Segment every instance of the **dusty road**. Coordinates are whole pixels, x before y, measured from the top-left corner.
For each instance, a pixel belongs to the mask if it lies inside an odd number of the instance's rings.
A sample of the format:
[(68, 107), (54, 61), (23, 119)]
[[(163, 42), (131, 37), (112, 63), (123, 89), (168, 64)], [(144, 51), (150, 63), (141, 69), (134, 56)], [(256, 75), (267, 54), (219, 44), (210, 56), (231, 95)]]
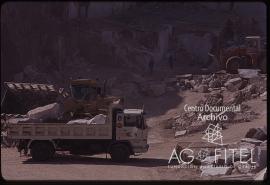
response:
[[(141, 156), (134, 157), (127, 163), (119, 165), (119, 164), (111, 162), (105, 155), (98, 155), (90, 157), (84, 156), (57, 155), (54, 159), (46, 163), (37, 163), (32, 161), (30, 157), (19, 157), (19, 153), (14, 148), (4, 149), (1, 150), (1, 168), (3, 177), (8, 180), (60, 180), (152, 180), (181, 179), (189, 177), (192, 175), (196, 176), (195, 170), (187, 170), (180, 173), (174, 169), (168, 169), (167, 165), (169, 156), (173, 147), (173, 144), (152, 144), (148, 153)], [(167, 152), (164, 147), (169, 150)]]
[[(150, 147), (148, 152), (140, 156), (132, 157), (129, 162), (120, 165), (109, 160), (110, 156), (106, 160), (106, 155), (86, 156), (75, 156), (59, 154), (52, 160), (50, 162), (42, 163), (33, 162), (30, 157), (19, 157), (19, 154), (15, 148), (1, 148), (1, 170), (3, 178), (9, 180), (191, 180), (200, 179), (200, 173), (199, 169), (176, 169), (168, 168), (168, 160), (174, 147), (178, 141), (184, 147), (192, 143), (199, 143), (203, 142), (201, 138), (203, 133), (195, 133), (175, 139), (171, 130), (169, 129), (165, 129), (157, 121), (176, 114), (179, 109), (186, 101), (193, 102), (198, 101), (190, 96), (188, 96), (177, 106), (166, 112), (165, 115), (152, 117), (148, 118), (150, 128), (149, 139)], [(244, 137), (249, 128), (263, 126), (266, 124), (266, 104), (260, 100), (252, 100), (248, 102), (253, 108), (255, 110), (261, 114), (260, 118), (253, 121), (231, 125), (225, 130), (223, 130), (224, 143), (236, 142)], [(186, 94), (182, 94), (183, 98)]]

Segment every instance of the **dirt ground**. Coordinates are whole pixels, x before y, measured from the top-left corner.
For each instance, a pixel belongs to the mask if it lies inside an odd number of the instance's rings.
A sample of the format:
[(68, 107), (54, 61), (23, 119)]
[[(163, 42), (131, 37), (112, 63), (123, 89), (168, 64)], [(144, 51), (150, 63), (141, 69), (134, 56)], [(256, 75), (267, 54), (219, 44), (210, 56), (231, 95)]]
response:
[[(21, 158), (15, 148), (1, 148), (1, 167), (2, 177), (7, 180), (200, 180), (200, 169), (174, 169), (168, 167), (168, 160), (176, 143), (180, 143), (184, 147), (193, 144), (205, 142), (201, 138), (203, 133), (196, 133), (187, 135), (179, 138), (175, 138), (172, 129), (164, 129), (164, 125), (161, 124), (163, 120), (176, 115), (180, 113), (179, 110), (183, 110), (183, 105), (187, 103), (194, 104), (204, 95), (202, 93), (188, 92), (179, 92), (178, 95), (181, 99), (176, 106), (168, 109), (166, 103), (170, 103), (172, 97), (168, 94), (159, 99), (145, 101), (147, 108), (153, 110), (147, 116), (147, 122), (149, 126), (149, 136), (148, 140), (150, 147), (148, 152), (139, 156), (132, 157), (130, 161), (124, 164), (120, 164), (114, 163), (109, 160), (110, 156), (107, 160), (106, 155), (84, 156), (73, 156), (66, 154), (58, 153), (54, 159), (45, 163), (39, 163), (32, 161), (30, 157), (22, 156)], [(246, 103), (251, 106), (254, 111), (260, 113), (260, 117), (254, 121), (235, 124), (222, 131), (224, 143), (228, 143), (240, 141), (245, 135), (249, 128), (264, 126), (266, 123), (266, 117), (267, 113), (266, 106), (266, 100), (264, 103), (260, 98), (251, 100)], [(157, 114), (164, 111), (164, 113), (157, 116)], [(158, 103), (160, 107), (154, 106)]]

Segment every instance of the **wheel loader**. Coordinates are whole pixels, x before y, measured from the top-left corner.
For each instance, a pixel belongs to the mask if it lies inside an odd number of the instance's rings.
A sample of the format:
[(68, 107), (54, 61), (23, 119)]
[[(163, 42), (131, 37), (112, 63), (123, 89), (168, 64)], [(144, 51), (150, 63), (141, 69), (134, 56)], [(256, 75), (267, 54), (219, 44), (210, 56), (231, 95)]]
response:
[(63, 111), (63, 120), (67, 120), (73, 118), (77, 118), (89, 116), (93, 116), (101, 113), (105, 114), (108, 112), (108, 108), (111, 103), (119, 99), (123, 101), (121, 98), (106, 95), (106, 82), (101, 83), (97, 80), (89, 79), (76, 79), (74, 80), (70, 80), (70, 87), (69, 92), (65, 91), (63, 88), (59, 88), (53, 85), (47, 84), (21, 83), (9, 82), (5, 82), (6, 87), (1, 103), (1, 113), (12, 114), (26, 114), (29, 110), (52, 103), (56, 102), (60, 104)]
[(265, 43), (260, 36), (246, 36), (245, 39), (244, 43), (242, 45), (234, 46), (223, 48), (218, 49), (218, 56), (213, 55), (215, 54), (207, 53), (215, 60), (213, 61), (218, 63), (221, 69), (226, 69), (227, 72), (232, 73), (237, 73), (239, 68), (240, 69), (260, 69), (262, 73), (266, 73), (266, 52)]

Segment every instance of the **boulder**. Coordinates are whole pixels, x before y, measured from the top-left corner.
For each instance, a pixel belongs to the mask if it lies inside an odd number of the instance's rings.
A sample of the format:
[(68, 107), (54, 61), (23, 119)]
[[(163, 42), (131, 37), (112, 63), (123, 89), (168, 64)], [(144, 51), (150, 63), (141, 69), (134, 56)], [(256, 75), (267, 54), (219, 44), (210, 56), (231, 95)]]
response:
[(31, 122), (31, 119), (29, 118), (12, 118), (7, 121), (10, 123), (14, 123), (15, 124), (20, 123), (24, 123)]
[(208, 86), (206, 85), (202, 85), (202, 84), (196, 87), (196, 88), (198, 92), (205, 93), (210, 92), (208, 90)]
[[(250, 159), (251, 155), (251, 150), (250, 148), (246, 148), (248, 150), (241, 150), (243, 151), (237, 150), (236, 150), (233, 156), (231, 154), (228, 160), (230, 162), (234, 163), (240, 161), (240, 158), (241, 156), (241, 160), (244, 161), (248, 161)], [(256, 147), (251, 148), (253, 149)], [(234, 158), (231, 157), (235, 156), (234, 157)], [(242, 147), (244, 148), (246, 147)]]
[(53, 103), (42, 107), (40, 107), (30, 110), (27, 114), (30, 119), (39, 120), (53, 119), (57, 119), (61, 116), (62, 110), (61, 112), (60, 104), (56, 103)]
[(226, 83), (230, 83), (234, 85), (241, 83), (242, 79), (238, 77), (239, 78), (233, 78), (227, 81)]
[(192, 133), (196, 132), (203, 131), (207, 128), (208, 125), (209, 124), (204, 121), (192, 121), (192, 124), (187, 127), (188, 133)]
[(105, 124), (107, 116), (102, 114), (99, 114), (94, 117), (95, 118), (90, 119), (88, 123), (86, 124)]
[(71, 120), (68, 122), (66, 123), (69, 124), (86, 124), (90, 121), (87, 119), (74, 119), (76, 120)]
[(251, 138), (244, 138), (240, 140), (242, 141), (240, 142), (245, 142), (253, 144), (255, 144), (255, 146), (257, 146), (261, 144), (262, 142), (263, 141)]
[(252, 168), (252, 165), (248, 163), (240, 163), (240, 161), (238, 161), (234, 163), (234, 167), (236, 170), (238, 172), (242, 174), (245, 174), (251, 172)]
[(176, 78), (179, 79), (187, 79), (191, 80), (193, 77), (193, 75), (191, 74), (184, 74), (182, 75), (176, 75)]
[(214, 79), (209, 82), (209, 87), (212, 88), (218, 88), (222, 86), (222, 82), (218, 79)]
[(250, 130), (246, 133), (245, 137), (247, 138), (251, 138), (263, 141), (267, 139), (267, 131), (265, 127), (261, 127), (257, 128), (253, 128), (249, 129)]
[(224, 85), (227, 89), (228, 90), (232, 92), (239, 90), (239, 87), (240, 89), (242, 83), (242, 79), (240, 78), (235, 78), (228, 80)]
[(184, 82), (185, 86), (185, 89), (189, 89), (193, 88), (193, 86), (190, 81), (191, 80), (187, 80), (187, 78)]
[(265, 168), (259, 172), (255, 175), (254, 180), (260, 180), (258, 181), (266, 180), (267, 174), (267, 168)]
[(249, 85), (243, 89), (241, 90), (242, 94), (242, 96), (243, 96), (245, 100), (251, 99), (252, 94), (255, 94), (257, 91), (257, 87), (253, 84), (251, 84)]
[(201, 164), (204, 165), (211, 165), (215, 163), (215, 156), (207, 156), (205, 159), (201, 160)]
[(261, 99), (261, 100), (266, 101), (267, 99), (267, 92), (266, 91), (260, 95)]
[(257, 69), (238, 69), (238, 73), (240, 76), (240, 77), (248, 79), (254, 78), (258, 77), (258, 72), (261, 70)]
[(203, 166), (201, 166), (201, 170), (202, 170), (201, 176), (209, 176), (224, 175), (230, 175), (232, 172), (232, 167), (212, 167), (208, 168), (210, 167), (203, 168)]
[(265, 145), (261, 145), (263, 146), (256, 146), (253, 154), (254, 161), (256, 161), (256, 169), (254, 170), (258, 171), (266, 167), (267, 165), (267, 146)]
[(182, 136), (184, 136), (187, 132), (187, 130), (183, 130), (179, 131), (176, 131), (175, 134), (175, 138)]

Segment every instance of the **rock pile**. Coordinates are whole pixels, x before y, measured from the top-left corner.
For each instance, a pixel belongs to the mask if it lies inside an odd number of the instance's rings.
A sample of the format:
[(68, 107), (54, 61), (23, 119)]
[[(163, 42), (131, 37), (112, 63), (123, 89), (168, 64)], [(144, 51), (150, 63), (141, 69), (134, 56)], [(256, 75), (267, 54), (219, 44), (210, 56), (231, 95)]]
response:
[[(224, 112), (223, 115), (227, 115), (228, 119), (224, 121), (219, 121), (219, 123), (226, 124), (243, 122), (247, 122), (257, 118), (259, 114), (253, 111), (249, 106), (244, 102), (255, 98), (261, 98), (262, 100), (266, 100), (266, 75), (254, 75), (249, 78), (243, 78), (243, 75), (237, 74), (230, 74), (220, 71), (210, 75), (193, 75), (189, 74), (176, 76), (177, 81), (177, 85), (183, 90), (187, 90), (189, 89), (195, 92), (205, 93), (204, 97), (195, 105), (202, 107), (206, 105), (213, 106), (227, 106), (240, 105), (241, 110), (237, 112)], [(208, 112), (202, 111), (203, 112), (184, 112), (174, 118), (175, 122), (174, 121), (173, 127), (176, 132), (185, 130), (189, 133), (196, 131), (202, 131), (210, 122), (215, 123), (217, 121), (198, 121), (198, 114), (200, 113), (202, 115), (209, 114)]]
[[(250, 137), (241, 139), (241, 141), (234, 143), (229, 144), (214, 148), (213, 147), (207, 148), (201, 148), (198, 153), (194, 152), (194, 159), (192, 162), (192, 164), (197, 166), (201, 172), (201, 177), (208, 176), (217, 176), (222, 179), (224, 178), (229, 179), (237, 179), (237, 177), (241, 176), (241, 179), (250, 179), (250, 180), (258, 178), (258, 176), (262, 176), (260, 180), (266, 177), (260, 173), (265, 172), (266, 174), (265, 169), (267, 165), (267, 136), (266, 127), (262, 128), (252, 128), (247, 132), (246, 137)], [(181, 151), (184, 149), (178, 144), (176, 147), (177, 154), (181, 154), (181, 159), (185, 161), (184, 157), (188, 155), (187, 151)], [(187, 158), (189, 162), (191, 158)]]

